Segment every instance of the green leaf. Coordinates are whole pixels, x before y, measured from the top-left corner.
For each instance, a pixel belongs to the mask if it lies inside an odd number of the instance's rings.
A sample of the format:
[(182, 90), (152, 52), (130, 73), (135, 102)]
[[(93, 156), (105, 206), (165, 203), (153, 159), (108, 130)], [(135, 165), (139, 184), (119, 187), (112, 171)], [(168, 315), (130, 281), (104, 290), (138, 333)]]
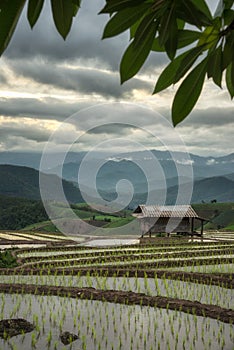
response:
[(233, 5), (233, 0), (223, 0), (225, 9), (230, 9)]
[(231, 99), (234, 97), (234, 64), (232, 61), (231, 65), (230, 63), (226, 70), (226, 85), (230, 95)]
[(214, 18), (218, 17), (222, 17), (224, 12), (224, 10), (230, 10), (233, 5), (233, 0), (220, 0), (217, 6), (214, 14)]
[(33, 27), (37, 21), (41, 12), (44, 2), (44, 0), (29, 0), (28, 5), (27, 14), (28, 20), (30, 24), (31, 28), (33, 28)]
[(211, 25), (212, 23), (212, 21), (201, 11), (195, 6), (191, 0), (183, 0), (182, 2), (180, 11), (176, 11), (178, 12), (179, 19), (180, 18), (193, 25), (194, 25), (200, 29), (203, 26)]
[(223, 0), (220, 0), (217, 6), (214, 14), (214, 18), (219, 17), (221, 17), (225, 6), (224, 7), (224, 3)]
[(123, 56), (120, 64), (120, 68), (121, 84), (134, 76), (140, 69), (144, 63), (149, 54), (151, 50), (152, 44), (156, 33), (157, 27), (158, 26), (157, 22), (152, 21), (151, 24), (148, 29), (147, 35), (141, 45), (136, 46), (134, 42), (135, 40), (131, 43), (125, 52)]
[(208, 78), (212, 77), (215, 84), (221, 87), (222, 77), (222, 47), (221, 45), (217, 48), (209, 55), (208, 60), (208, 67), (207, 72)]
[(153, 30), (155, 33), (158, 27), (158, 21), (155, 21), (155, 15), (156, 14), (152, 13), (143, 18), (140, 23), (135, 33), (134, 42), (134, 46), (137, 50), (137, 48), (144, 44), (145, 40), (147, 40), (148, 36), (148, 33)]
[(1, 25), (0, 40), (0, 56), (4, 52), (8, 45), (10, 41), (16, 27), (19, 18), (25, 3), (25, 0), (10, 0), (12, 1), (7, 1), (1, 2), (0, 7), (0, 21)]
[(81, 6), (81, 0), (72, 0), (73, 6), (73, 16), (74, 18), (77, 14)]
[(203, 61), (196, 66), (184, 80), (177, 91), (173, 102), (172, 109), (172, 119), (174, 126), (175, 126), (186, 118), (187, 115), (191, 112), (197, 101), (201, 93), (205, 78), (207, 67), (207, 56)]
[(185, 52), (173, 60), (164, 70), (161, 74), (156, 84), (153, 94), (161, 91), (165, 89), (171, 85), (176, 83), (177, 82), (183, 77), (193, 64), (201, 53), (202, 53), (203, 49), (203, 47), (195, 47)]
[(165, 49), (169, 58), (172, 60), (175, 56), (177, 50), (178, 42), (178, 31), (176, 19), (174, 19), (176, 18), (172, 19), (169, 28), (169, 36), (165, 43)]
[(100, 14), (108, 13), (112, 13), (125, 9), (129, 7), (135, 7), (139, 4), (142, 4), (146, 1), (144, 0), (110, 0), (105, 2), (107, 2), (107, 3), (104, 7), (99, 13)]
[(196, 41), (200, 38), (201, 34), (202, 33), (198, 31), (188, 30), (179, 30), (178, 33), (178, 49), (181, 48), (182, 48)]
[(234, 10), (228, 9), (226, 11), (225, 9), (223, 13), (224, 23), (227, 27), (228, 26), (231, 24), (234, 19)]
[(132, 26), (138, 19), (142, 17), (149, 7), (149, 4), (143, 4), (134, 8), (128, 8), (120, 11), (112, 17), (105, 27), (102, 39), (110, 37), (115, 36), (123, 32)]
[(175, 75), (174, 82), (175, 83), (179, 81), (188, 71), (197, 59), (200, 56), (204, 49), (204, 46), (201, 46), (193, 48), (191, 50), (187, 51), (187, 53), (181, 62), (177, 71)]
[(81, 5), (81, 0), (72, 0), (72, 3), (77, 6), (80, 7)]
[(74, 4), (73, 7), (74, 5), (73, 10), (73, 17), (75, 17), (77, 15), (79, 8), (78, 6)]
[[(178, 42), (177, 49), (179, 49), (191, 44), (199, 39), (201, 35), (201, 32), (189, 30), (179, 30), (178, 33)], [(163, 52), (165, 51), (165, 48), (160, 46), (159, 43), (158, 36), (154, 41), (152, 47), (152, 51)]]
[(185, 21), (180, 19), (177, 19), (177, 24), (178, 30), (183, 30), (185, 26)]
[(141, 21), (142, 20), (139, 20), (135, 22), (130, 28), (130, 39), (133, 39), (137, 30), (138, 27)]
[(206, 1), (202, 0), (191, 0), (194, 5), (211, 21), (212, 20), (212, 16), (210, 12), (209, 7), (207, 5)]
[[(175, 18), (174, 14), (175, 10), (175, 4), (173, 3), (170, 7), (170, 8), (166, 10), (162, 17), (160, 22), (159, 35), (159, 42), (160, 46), (163, 46), (171, 34), (171, 24), (173, 21), (173, 28), (174, 26)], [(177, 29), (177, 24), (175, 24), (176, 26)]]
[(226, 37), (226, 39), (223, 52), (223, 60), (222, 64), (223, 66), (223, 70), (227, 68), (229, 65), (234, 59), (234, 32), (230, 32)]
[(216, 25), (214, 26), (209, 26), (202, 32), (199, 40), (197, 46), (206, 45), (206, 47), (207, 49), (213, 47), (211, 46), (216, 46), (217, 43), (219, 39), (219, 33), (220, 33), (216, 26)]
[(156, 37), (153, 42), (151, 50), (157, 52), (165, 52), (165, 48), (164, 46), (160, 46), (159, 42), (159, 38), (157, 37)]
[(65, 40), (71, 28), (74, 11), (74, 5), (72, 1), (73, 0), (51, 0), (51, 4), (54, 22), (57, 29), (60, 34), (63, 38)]
[(159, 92), (165, 89), (174, 83), (175, 77), (176, 74), (181, 62), (183, 59), (189, 53), (185, 52), (177, 57), (172, 61), (169, 64), (163, 71), (159, 77), (154, 90), (153, 93), (154, 94)]

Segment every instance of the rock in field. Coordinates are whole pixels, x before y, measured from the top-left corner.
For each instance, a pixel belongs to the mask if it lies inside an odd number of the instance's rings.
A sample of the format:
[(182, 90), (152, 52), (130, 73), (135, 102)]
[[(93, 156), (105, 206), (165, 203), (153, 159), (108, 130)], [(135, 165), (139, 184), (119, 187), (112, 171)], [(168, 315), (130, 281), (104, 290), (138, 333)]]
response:
[(64, 332), (60, 335), (61, 342), (65, 345), (67, 345), (80, 338), (78, 336), (67, 331), (66, 331)]
[(20, 318), (18, 319), (5, 319), (0, 321), (0, 337), (5, 339), (6, 338), (10, 338), (17, 335), (30, 332), (35, 328), (31, 323), (26, 320)]

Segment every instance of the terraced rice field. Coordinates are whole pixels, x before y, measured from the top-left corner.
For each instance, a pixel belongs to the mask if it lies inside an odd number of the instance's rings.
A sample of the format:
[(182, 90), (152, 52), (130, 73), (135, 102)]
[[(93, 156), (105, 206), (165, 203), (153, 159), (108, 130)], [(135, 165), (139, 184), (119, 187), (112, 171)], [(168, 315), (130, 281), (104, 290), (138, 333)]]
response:
[(45, 247), (49, 244), (57, 244), (61, 243), (68, 244), (69, 242), (74, 244), (74, 241), (81, 242), (85, 240), (84, 238), (80, 237), (71, 237), (53, 234), (35, 233), (27, 233), (12, 231), (0, 231), (0, 250), (12, 248), (25, 248), (36, 247), (40, 248)]
[[(141, 244), (104, 247), (89, 247), (79, 244), (34, 248), (26, 248), (15, 251), (19, 264), (16, 268), (0, 270), (0, 305), (1, 319), (14, 318), (23, 318), (33, 323), (35, 328), (32, 332), (18, 335), (8, 339), (0, 339), (0, 349), (65, 349), (110, 350), (149, 349), (153, 350), (184, 349), (194, 350), (201, 349), (217, 349), (234, 350), (234, 344), (234, 289), (233, 273), (234, 241), (202, 242), (190, 242), (186, 239), (171, 239), (158, 239), (157, 244)], [(66, 347), (61, 341), (60, 336), (65, 330), (78, 335), (78, 339)]]

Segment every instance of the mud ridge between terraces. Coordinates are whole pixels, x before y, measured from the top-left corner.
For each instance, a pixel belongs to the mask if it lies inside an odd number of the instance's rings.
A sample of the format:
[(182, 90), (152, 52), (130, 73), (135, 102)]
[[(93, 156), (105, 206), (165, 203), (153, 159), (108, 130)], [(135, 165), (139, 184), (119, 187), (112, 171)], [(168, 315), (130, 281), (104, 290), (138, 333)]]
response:
[(234, 324), (234, 310), (223, 308), (215, 305), (203, 304), (197, 301), (192, 301), (159, 296), (148, 296), (142, 293), (137, 293), (129, 291), (105, 290), (106, 291), (92, 288), (80, 288), (56, 286), (41, 286), (22, 284), (0, 284), (0, 292), (9, 293), (31, 294), (38, 295), (53, 295), (63, 297), (69, 297), (82, 299), (97, 300), (114, 303), (129, 305), (135, 305), (148, 306), (180, 311), (199, 316), (208, 317), (227, 323)]
[[(212, 285), (217, 285), (226, 288), (230, 289), (234, 289), (234, 273), (204, 273), (194, 272), (174, 271), (162, 270), (132, 269), (118, 269), (110, 267), (108, 268), (85, 268), (77, 268), (57, 269), (49, 268), (50, 275), (71, 275), (75, 276), (77, 275), (84, 276), (88, 274), (91, 276), (120, 277), (134, 277), (141, 278), (145, 277), (150, 278), (163, 278), (203, 284)], [(48, 275), (48, 269), (30, 268), (22, 267), (20, 266), (15, 268), (8, 268), (0, 269), (0, 275)]]

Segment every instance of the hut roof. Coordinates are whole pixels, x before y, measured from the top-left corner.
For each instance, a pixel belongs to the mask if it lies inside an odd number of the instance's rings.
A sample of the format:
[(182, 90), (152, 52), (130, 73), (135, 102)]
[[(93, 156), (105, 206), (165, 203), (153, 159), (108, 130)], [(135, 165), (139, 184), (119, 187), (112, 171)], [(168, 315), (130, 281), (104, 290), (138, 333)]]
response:
[(163, 217), (172, 218), (170, 217), (179, 218), (187, 217), (192, 218), (199, 218), (198, 214), (195, 211), (191, 206), (192, 205), (173, 205), (169, 206), (149, 205), (139, 205), (133, 213), (133, 215), (140, 218), (141, 217)]

